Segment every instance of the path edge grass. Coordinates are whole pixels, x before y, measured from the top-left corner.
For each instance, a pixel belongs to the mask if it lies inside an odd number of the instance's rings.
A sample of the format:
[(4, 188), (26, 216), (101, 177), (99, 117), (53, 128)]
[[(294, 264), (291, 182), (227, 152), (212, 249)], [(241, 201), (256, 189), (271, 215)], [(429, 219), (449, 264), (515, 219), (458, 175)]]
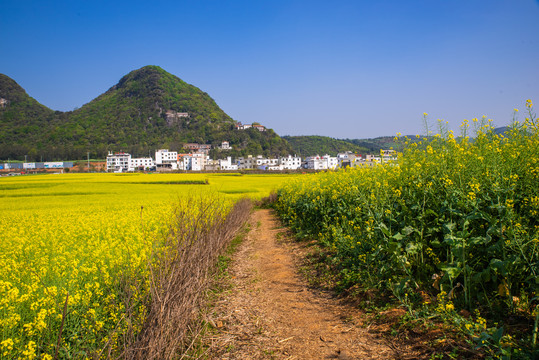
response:
[[(196, 319), (193, 323), (197, 323), (198, 331), (189, 333), (188, 343), (192, 344), (181, 353), (181, 359), (207, 359), (211, 346), (210, 338), (219, 333), (222, 326), (219, 322), (214, 321), (214, 312), (216, 308), (216, 302), (228, 292), (232, 291), (234, 287), (230, 270), (234, 259), (234, 255), (238, 252), (239, 248), (244, 242), (249, 234), (253, 229), (253, 225), (248, 219), (243, 226), (229, 243), (222, 253), (218, 256), (217, 261), (210, 274), (209, 285), (206, 291), (202, 305), (199, 310)], [(257, 209), (251, 208), (251, 214)]]

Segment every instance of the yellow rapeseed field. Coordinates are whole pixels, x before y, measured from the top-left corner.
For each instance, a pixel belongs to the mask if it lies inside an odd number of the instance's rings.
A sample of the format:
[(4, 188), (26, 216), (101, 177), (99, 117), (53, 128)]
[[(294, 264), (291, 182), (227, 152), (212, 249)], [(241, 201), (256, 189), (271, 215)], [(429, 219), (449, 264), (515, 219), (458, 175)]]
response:
[[(275, 207), (281, 217), (299, 237), (315, 238), (328, 254), (328, 263), (338, 264), (339, 273), (338, 289), (353, 288), (357, 291), (383, 291), (390, 294), (406, 308), (411, 318), (428, 313), (427, 305), (432, 304), (434, 315), (460, 328), (478, 348), (490, 347), (485, 352), (493, 357), (538, 358), (539, 307), (539, 124), (530, 100), (526, 100), (526, 119), (520, 123), (515, 110), (515, 120), (505, 132), (497, 133), (488, 118), (472, 119), (473, 139), (468, 135), (470, 124), (466, 119), (461, 126), (461, 136), (457, 137), (440, 122), (438, 134), (413, 138), (397, 136), (395, 141), (404, 143), (404, 150), (395, 162), (389, 162), (369, 168), (355, 168), (310, 175), (295, 179), (279, 189)], [(462, 316), (461, 310), (474, 311), (474, 323)], [(533, 324), (520, 327), (510, 323), (516, 318), (525, 319), (522, 323)]]
[(154, 247), (166, 232), (177, 201), (202, 196), (218, 197), (230, 202), (247, 195), (254, 198), (266, 196), (290, 175), (191, 174), (63, 174), (0, 178), (0, 359), (52, 359), (57, 353), (60, 358), (81, 358), (106, 357), (109, 350), (118, 352), (128, 329), (136, 331), (144, 319), (145, 309), (140, 300), (148, 293), (148, 263)]

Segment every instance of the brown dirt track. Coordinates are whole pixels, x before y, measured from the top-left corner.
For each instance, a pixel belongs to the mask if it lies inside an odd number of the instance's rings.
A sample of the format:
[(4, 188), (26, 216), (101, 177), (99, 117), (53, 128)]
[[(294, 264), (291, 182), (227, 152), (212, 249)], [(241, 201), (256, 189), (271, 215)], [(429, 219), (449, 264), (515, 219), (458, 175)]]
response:
[(257, 210), (251, 216), (251, 231), (235, 255), (230, 269), (232, 285), (230, 292), (224, 292), (216, 302), (210, 320), (218, 329), (208, 341), (210, 346), (207, 356), (211, 359), (396, 359), (404, 355), (394, 345), (375, 333), (369, 332), (369, 326), (361, 321), (366, 318), (361, 311), (326, 292), (310, 288), (298, 272), (294, 255), (300, 246), (286, 239), (286, 230), (281, 228), (271, 210)]

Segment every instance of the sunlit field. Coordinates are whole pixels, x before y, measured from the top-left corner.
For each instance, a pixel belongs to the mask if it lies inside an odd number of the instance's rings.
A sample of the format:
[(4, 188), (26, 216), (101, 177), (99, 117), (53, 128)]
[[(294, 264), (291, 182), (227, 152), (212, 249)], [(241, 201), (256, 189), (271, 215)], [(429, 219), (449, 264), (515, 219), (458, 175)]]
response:
[(131, 336), (141, 327), (146, 311), (140, 300), (148, 294), (148, 263), (159, 242), (167, 233), (176, 202), (206, 197), (217, 198), (219, 203), (233, 204), (236, 199), (246, 196), (256, 199), (265, 196), (293, 175), (185, 174), (63, 174), (10, 177), (0, 177), (0, 358), (50, 359), (56, 356), (64, 358), (107, 357), (109, 351), (118, 354), (126, 336)]
[[(462, 124), (462, 137), (457, 137), (441, 125), (438, 134), (428, 138), (420, 135), (415, 143), (406, 138), (396, 138), (406, 144), (397, 161), (372, 168), (360, 168), (310, 175), (297, 179), (279, 189), (277, 208), (282, 218), (302, 237), (316, 238), (329, 255), (328, 263), (341, 272), (338, 286), (342, 289), (353, 287), (366, 291), (390, 294), (406, 309), (410, 323), (424, 316), (454, 325), (465, 335), (473, 347), (480, 348), (494, 356), (537, 356), (539, 312), (538, 298), (539, 288), (539, 124), (528, 99), (526, 119), (522, 122), (515, 122), (505, 134), (496, 134), (488, 119), (476, 119)], [(473, 137), (468, 137), (470, 124), (476, 131)]]

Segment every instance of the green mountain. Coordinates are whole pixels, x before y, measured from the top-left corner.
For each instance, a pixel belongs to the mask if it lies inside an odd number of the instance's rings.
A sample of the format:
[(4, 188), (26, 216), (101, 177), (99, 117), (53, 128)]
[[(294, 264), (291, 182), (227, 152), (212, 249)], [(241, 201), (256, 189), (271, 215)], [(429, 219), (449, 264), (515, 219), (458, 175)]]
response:
[(334, 156), (338, 153), (349, 151), (356, 153), (365, 153), (369, 150), (365, 147), (354, 144), (348, 141), (340, 140), (325, 136), (314, 136), (282, 136), (293, 148), (293, 152), (299, 156), (303, 157), (328, 154)]
[[(393, 149), (398, 151), (402, 151), (404, 144), (403, 142), (395, 142), (395, 136), (383, 136), (381, 137), (365, 139), (343, 139), (343, 141), (362, 147), (366, 149), (368, 153), (379, 153), (381, 149)], [(412, 140), (410, 141), (415, 141), (415, 136), (407, 136)]]
[(181, 151), (182, 145), (189, 142), (217, 145), (227, 140), (234, 149), (222, 155), (234, 156), (250, 154), (278, 155), (292, 152), (290, 146), (271, 129), (261, 132), (255, 129), (237, 130), (233, 119), (224, 112), (207, 93), (156, 66), (146, 66), (128, 74), (106, 92), (74, 112), (60, 112), (51, 110), (29, 97), (23, 89), (7, 76), (0, 74), (0, 98), (6, 99), (0, 109), (0, 159), (23, 159), (25, 155), (31, 160), (82, 159), (90, 152), (91, 157), (105, 157), (108, 151), (123, 150), (137, 156), (144, 156), (159, 148)]
[[(308, 156), (328, 154), (334, 155), (340, 152), (349, 151), (360, 154), (379, 154), (381, 149), (392, 149), (398, 151), (403, 151), (405, 145), (403, 140), (405, 136), (401, 137), (401, 141), (395, 141), (395, 136), (383, 136), (374, 138), (360, 139), (338, 139), (322, 136), (283, 136), (282, 138), (288, 141), (292, 147), (295, 153), (304, 157)], [(493, 129), (495, 134), (503, 134), (510, 128), (506, 126)], [(408, 135), (409, 142), (418, 142), (422, 140), (423, 136), (419, 139), (414, 135)], [(430, 135), (428, 138), (433, 139)]]
[[(410, 142), (419, 142), (423, 140), (424, 136), (417, 138), (416, 135), (409, 135), (405, 136), (401, 136), (401, 141), (395, 142), (395, 136), (384, 136), (375, 138), (363, 139), (341, 139), (344, 141), (367, 149), (369, 153), (378, 153), (382, 149), (393, 149), (397, 151), (403, 151), (405, 145), (403, 140), (406, 136)], [(496, 134), (503, 134), (510, 129), (508, 126), (494, 128), (493, 131)], [(432, 135), (427, 137), (429, 141), (433, 139)], [(461, 137), (457, 137), (458, 140)]]
[(34, 99), (29, 96), (18, 84), (6, 75), (0, 74), (0, 158), (21, 158), (17, 155), (27, 155), (29, 150), (28, 143), (39, 144), (41, 129), (49, 128), (55, 117), (54, 111), (42, 105)]

